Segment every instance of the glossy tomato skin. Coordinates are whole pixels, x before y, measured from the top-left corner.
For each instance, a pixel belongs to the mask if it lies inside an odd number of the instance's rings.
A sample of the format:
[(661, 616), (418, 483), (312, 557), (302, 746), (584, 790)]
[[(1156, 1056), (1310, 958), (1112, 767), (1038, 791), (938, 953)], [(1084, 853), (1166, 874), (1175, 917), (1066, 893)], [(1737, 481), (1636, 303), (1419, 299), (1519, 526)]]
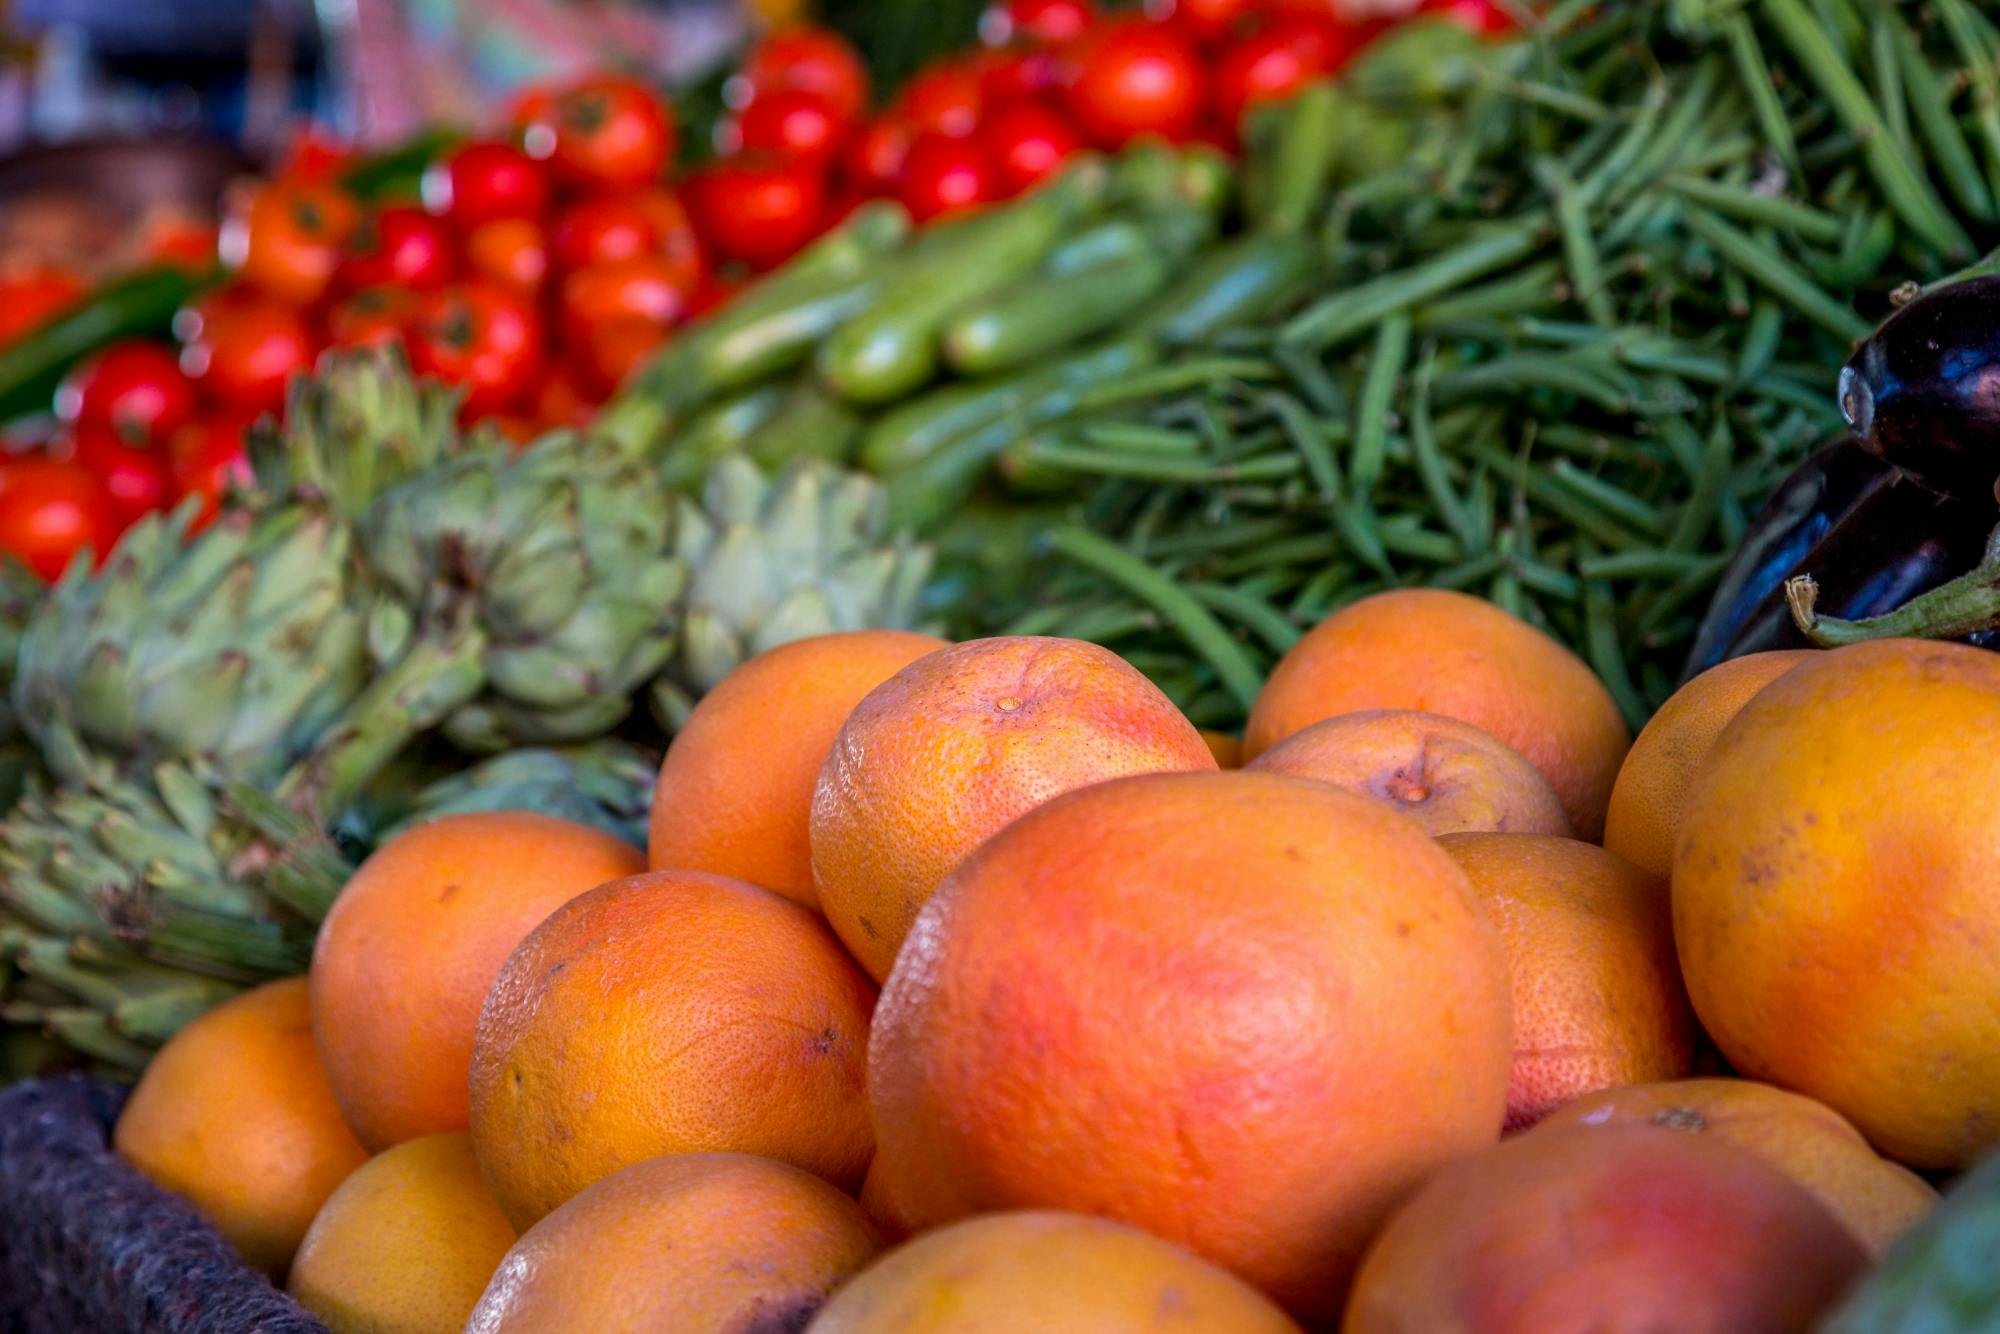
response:
[(300, 313), (276, 301), (262, 300), (228, 304), (214, 308), (201, 318), (199, 334), (183, 348), (182, 367), (198, 386), (223, 405), (251, 412), (283, 412), (290, 379), (311, 369), (319, 348), (312, 328)]
[(1241, 31), (1256, 18), (1264, 7), (1258, 0), (1167, 0), (1159, 5), (1147, 5), (1148, 12), (1179, 27), (1197, 41), (1223, 40)]
[(593, 266), (570, 273), (563, 282), (562, 305), (565, 333), (574, 340), (586, 340), (593, 328), (614, 321), (634, 319), (647, 321), (663, 327), (677, 322), (685, 314), (697, 288), (685, 284), (682, 275), (670, 261), (654, 256), (641, 257)]
[(894, 192), (916, 137), (915, 127), (899, 116), (885, 114), (862, 127), (850, 141), (843, 160), (843, 177), (850, 188), (876, 196)]
[(403, 342), (416, 308), (416, 301), (412, 294), (394, 285), (361, 289), (334, 306), (327, 316), (327, 330), (332, 346), (351, 349), (384, 346)]
[(538, 221), (527, 218), (498, 218), (479, 224), (466, 234), (464, 244), (469, 276), (501, 285), (531, 297), (542, 290), (551, 269), (550, 247), (544, 228)]
[(849, 128), (832, 103), (822, 95), (800, 89), (778, 89), (755, 97), (734, 118), (731, 151), (763, 154), (824, 164), (838, 155)]
[(108, 347), (75, 369), (57, 390), (55, 402), (58, 416), (80, 428), (91, 428), (136, 443), (162, 440), (196, 415), (196, 391), (181, 369), (176, 353), (165, 345), (145, 340), (127, 340)]
[(547, 212), (552, 192), (547, 168), (516, 147), (498, 142), (481, 142), (460, 147), (425, 173), (422, 194), (428, 209), (464, 231), (500, 219), (539, 219)]
[(1106, 147), (1118, 146), (1141, 134), (1154, 133), (1179, 140), (1199, 127), (1207, 101), (1207, 71), (1189, 40), (1169, 26), (1138, 19), (1123, 19), (1103, 24), (1090, 32), (1074, 48), (1069, 86), (1070, 112), (1093, 139)]
[(342, 268), (342, 285), (348, 290), (391, 284), (417, 289), (439, 287), (456, 276), (459, 261), (457, 241), (449, 225), (423, 210), (412, 206), (390, 206), (361, 226)]
[(175, 506), (194, 496), (201, 502), (193, 527), (197, 531), (211, 524), (218, 515), (225, 497), (231, 490), (249, 486), (254, 479), (245, 448), (245, 436), (258, 420), (254, 414), (227, 412), (191, 424), (175, 434), (168, 452), (169, 477)]
[(744, 108), (761, 96), (779, 90), (803, 91), (824, 99), (841, 122), (851, 124), (860, 118), (867, 107), (869, 83), (865, 66), (858, 52), (842, 37), (828, 29), (811, 26), (788, 27), (766, 38), (750, 55), (728, 90), (731, 105)]
[(1055, 50), (1044, 47), (992, 50), (983, 54), (977, 62), (983, 105), (989, 111), (1022, 100), (1036, 98), (1057, 88), (1060, 77), (1060, 60)]
[(0, 277), (0, 342), (8, 341), (39, 325), (76, 302), (87, 290), (83, 281), (74, 275), (54, 269), (36, 269)]
[(629, 376), (649, 359), (667, 339), (665, 327), (649, 319), (624, 318), (609, 320), (595, 326), (578, 343), (575, 358), (577, 372), (600, 399), (615, 393)]
[(1001, 173), (981, 139), (926, 135), (916, 141), (907, 163), (899, 197), (912, 216), (920, 222), (967, 211), (1001, 196)]
[(165, 441), (159, 447), (134, 446), (106, 428), (86, 426), (78, 428), (69, 456), (96, 480), (113, 508), (120, 529), (165, 506), (169, 490)]
[(358, 206), (342, 192), (326, 185), (271, 183), (258, 190), (245, 215), (231, 220), (223, 229), (221, 245), (225, 263), (233, 263), (243, 279), (271, 297), (299, 306), (312, 305), (327, 292), (344, 258), (344, 251), (360, 220)]
[(979, 24), (980, 37), (989, 45), (999, 47), (1017, 43), (1062, 45), (1077, 39), (1096, 20), (1096, 10), (1089, 0), (1001, 0), (984, 11)]
[(577, 188), (633, 188), (657, 181), (674, 155), (678, 133), (668, 107), (653, 89), (639, 80), (613, 75), (601, 75), (583, 80), (555, 99), (530, 128), (526, 137), (531, 155), (544, 146), (556, 177)]
[(1500, 37), (1510, 36), (1518, 30), (1515, 22), (1502, 6), (1493, 0), (1424, 0), (1419, 9), (1419, 13), (1448, 18), (1475, 33), (1483, 36)]
[(1218, 62), (1215, 76), (1217, 109), (1225, 125), (1235, 130), (1247, 108), (1258, 102), (1286, 97), (1307, 83), (1337, 71), (1357, 50), (1358, 30), (1344, 29), (1330, 21), (1283, 16), (1259, 32), (1229, 47)]
[(551, 253), (556, 266), (564, 270), (581, 269), (597, 263), (617, 262), (639, 257), (656, 249), (660, 242), (652, 217), (626, 194), (610, 192), (582, 197), (557, 212), (551, 228)]
[(593, 392), (587, 392), (576, 373), (568, 365), (558, 364), (551, 367), (535, 390), (530, 404), (532, 417), (543, 430), (562, 427), (581, 428), (589, 425), (603, 396)]
[(998, 173), (1002, 193), (1015, 193), (1026, 189), (1054, 173), (1066, 158), (1085, 147), (1081, 133), (1063, 114), (1039, 102), (1022, 102), (1002, 108), (989, 118), (981, 133), (982, 145)]
[(516, 293), (491, 283), (459, 283), (425, 296), (411, 331), (411, 360), (417, 371), (463, 389), (461, 413), (467, 420), (508, 411), (533, 387), (542, 370), (544, 339), (540, 318), (533, 304)]
[(100, 566), (114, 544), (121, 528), (114, 506), (97, 480), (83, 466), (37, 454), (10, 458), (0, 464), (0, 550), (15, 557), (46, 582), (55, 582), (78, 552), (89, 547)]
[(897, 111), (919, 134), (959, 138), (971, 136), (978, 129), (984, 106), (980, 72), (969, 62), (938, 62), (919, 72), (908, 81), (897, 101)]
[(823, 176), (807, 164), (747, 157), (717, 164), (688, 177), (683, 190), (707, 253), (762, 268), (782, 262), (816, 233), (827, 201)]

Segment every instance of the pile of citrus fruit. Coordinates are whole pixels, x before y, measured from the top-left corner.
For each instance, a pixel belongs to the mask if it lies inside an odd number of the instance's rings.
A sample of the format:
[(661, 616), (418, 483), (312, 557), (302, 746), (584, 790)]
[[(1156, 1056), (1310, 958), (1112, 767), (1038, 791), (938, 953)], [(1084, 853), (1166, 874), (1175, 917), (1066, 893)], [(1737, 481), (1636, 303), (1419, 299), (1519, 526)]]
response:
[(1931, 1184), (2000, 1140), (1999, 656), (1909, 640), (1737, 660), (1691, 682), (1635, 740), (1586, 666), (1531, 626), (1463, 594), (1407, 590), (1358, 601), (1304, 636), (1273, 673), (1239, 741), (1198, 732), (1142, 674), (1099, 646), (1048, 637), (946, 643), (913, 633), (863, 632), (800, 641), (751, 660), (701, 702), (664, 761), (646, 850), (533, 813), (452, 816), (401, 835), (358, 870), (324, 927), (310, 976), (255, 990), (189, 1026), (149, 1068), (116, 1132), (125, 1157), (178, 1192), (338, 1331), (1373, 1331), (1807, 1328), (1936, 1198)]

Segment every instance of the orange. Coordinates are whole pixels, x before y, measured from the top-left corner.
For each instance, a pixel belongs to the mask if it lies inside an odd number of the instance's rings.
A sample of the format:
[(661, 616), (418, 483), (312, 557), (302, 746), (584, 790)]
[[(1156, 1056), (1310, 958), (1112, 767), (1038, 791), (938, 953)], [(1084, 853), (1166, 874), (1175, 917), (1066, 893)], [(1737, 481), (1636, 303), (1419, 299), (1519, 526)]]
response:
[(1751, 654), (1713, 667), (1682, 686), (1641, 730), (1618, 773), (1606, 819), (1603, 845), (1651, 874), (1664, 879), (1671, 873), (1674, 848), (1690, 786), (1701, 763), (1726, 725), (1760, 689), (1812, 655), (1810, 649)]
[(893, 630), (871, 630), (823, 635), (796, 641), (750, 658), (701, 699), (671, 742), (654, 794), (648, 853), (651, 868), (707, 871), (748, 881), (815, 907), (807, 824), (817, 777), (840, 726), (866, 694), (910, 662), (947, 644), (932, 636)]
[(902, 1226), (926, 1227), (988, 1209), (1049, 1207), (1113, 1217), (1150, 1230), (1250, 1279), (1311, 1324), (1333, 1316), (1359, 1251), (1389, 1210), (1443, 1160), (1497, 1139), (1504, 1114), (1511, 1042), (1505, 961), (1497, 935), (1460, 870), (1419, 828), (1380, 805), (1322, 784), (1263, 773), (1150, 775), (1100, 784), (1063, 796), (1014, 823), (967, 860), (925, 909), (886, 987), (871, 1040), (868, 1087), (879, 1146), (873, 1202)]
[(1600, 1089), (1685, 1075), (1691, 1062), (1694, 1025), (1675, 957), (1666, 887), (1608, 851), (1572, 840), (1529, 834), (1463, 834), (1439, 839), (1491, 908), (1509, 963), (1513, 994), (1514, 1050), (1506, 1128), (1519, 1130), (1582, 1094)]
[(1877, 1156), (1857, 1130), (1834, 1110), (1808, 1098), (1751, 1080), (1712, 1078), (1637, 1085), (1587, 1094), (1548, 1116), (1541, 1126), (1650, 1125), (1716, 1139), (1759, 1157), (1813, 1193), (1863, 1242), (1871, 1257), (1879, 1257), (1894, 1240), (1935, 1205), (1938, 1192), (1912, 1172)]
[(151, 1061), (117, 1122), (112, 1142), (116, 1151), (150, 1180), (188, 1199), (256, 1269), (281, 1276), (325, 1198), (368, 1157), (340, 1115), (313, 1044), (305, 978), (291, 978), (257, 987), (201, 1015), (172, 1038)]
[(471, 1079), (472, 1133), (482, 1164), (508, 1217), (524, 1229), (602, 1176), (659, 1154), (735, 1149), (788, 1161), (846, 1187), (860, 1182), (872, 1150), (864, 1088), (866, 1042), (875, 990), (814, 913), (747, 883), (704, 873), (661, 871), (613, 882), (570, 903), (534, 932), (507, 962), (480, 1017)]
[(1523, 755), (1551, 782), (1577, 834), (1593, 841), (1600, 835), (1612, 784), (1632, 737), (1612, 698), (1587, 665), (1551, 637), (1482, 599), (1447, 590), (1411, 589), (1376, 594), (1338, 611), (1299, 640), (1277, 665), (1253, 706), (1245, 737), (1245, 755), (1252, 760), (1276, 743), (1326, 718), (1366, 710), (1402, 707), (1441, 714), (1481, 727)]
[(1219, 769), (1230, 770), (1242, 767), (1242, 741), (1236, 734), (1213, 729), (1199, 729)]
[(1144, 1334), (1199, 1330), (1207, 1334), (1298, 1334), (1298, 1326), (1262, 1294), (1230, 1274), (1144, 1231), (1102, 1219), (1051, 1211), (988, 1214), (933, 1231), (885, 1255), (839, 1291), (812, 1323), (813, 1334), (1009, 1334), (1035, 1330), (1046, 1334)]
[(1698, 1016), (1737, 1071), (1814, 1097), (1844, 1114), (1882, 1153), (1913, 1167), (1962, 1167), (2000, 1139), (2000, 839), (2000, 656), (1966, 645), (1887, 639), (1817, 654), (1762, 689), (1725, 728), (1699, 774), (1685, 814), (1672, 877), (1675, 932), (1684, 974)]
[(1381, 802), (1414, 819), (1432, 836), (1464, 832), (1511, 832), (1568, 836), (1572, 827), (1558, 795), (1535, 767), (1505, 743), (1469, 723), (1415, 710), (1373, 710), (1326, 719), (1290, 736), (1251, 762), (1250, 769), (1323, 781)]
[(579, 893), (643, 868), (640, 852), (606, 832), (538, 814), (507, 812), (449, 816), (397, 836), (367, 859), (346, 885), (318, 934), (311, 973), (314, 1030), (337, 1100), (362, 1142), (374, 1150), (424, 1134), (465, 1129), (468, 1115), (466, 1087), (474, 1029), (483, 1000), (507, 955), (543, 918)]
[(507, 1255), (465, 1328), (466, 1334), (535, 1334), (576, 1331), (592, 1334), (748, 1334), (801, 1330), (835, 1287), (866, 1265), (880, 1242), (854, 1201), (819, 1178), (782, 1163), (738, 1153), (698, 1153), (654, 1158), (626, 1168), (594, 1184), (529, 1230)]
[(962, 643), (921, 658), (867, 695), (842, 727), (818, 779), (811, 819), (812, 864), (821, 907), (843, 943), (877, 981), (886, 978), (912, 921), (945, 875), (979, 844), (1019, 816), (1057, 795), (1094, 782), (1137, 773), (1217, 768), (1206, 741), (1158, 688), (1110, 651), (1078, 640), (1010, 636)]
[(392, 1147), (360, 1167), (327, 1199), (300, 1247), (288, 1283), (290, 1294), (337, 1334), (459, 1334), (500, 1261), (517, 1238), (483, 1180), (467, 1132), (423, 1136)]
[(1461, 1160), (1437, 1173), (1391, 1221), (1363, 1262), (1347, 1313), (1346, 1334), (1548, 1334), (1552, 1331), (1667, 1330), (1725, 1334), (1806, 1331), (1867, 1263), (1859, 1245), (1812, 1195), (1750, 1154), (1716, 1141), (1629, 1127), (1538, 1131)]

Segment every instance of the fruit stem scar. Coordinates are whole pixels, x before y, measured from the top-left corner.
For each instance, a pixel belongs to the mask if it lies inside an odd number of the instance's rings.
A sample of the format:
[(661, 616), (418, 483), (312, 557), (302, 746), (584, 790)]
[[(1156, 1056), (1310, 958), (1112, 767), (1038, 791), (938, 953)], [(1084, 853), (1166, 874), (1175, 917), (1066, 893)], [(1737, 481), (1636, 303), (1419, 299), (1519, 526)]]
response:
[(1003, 712), (1014, 712), (1022, 707), (1022, 700), (1013, 696), (1003, 696), (996, 700), (996, 707)]

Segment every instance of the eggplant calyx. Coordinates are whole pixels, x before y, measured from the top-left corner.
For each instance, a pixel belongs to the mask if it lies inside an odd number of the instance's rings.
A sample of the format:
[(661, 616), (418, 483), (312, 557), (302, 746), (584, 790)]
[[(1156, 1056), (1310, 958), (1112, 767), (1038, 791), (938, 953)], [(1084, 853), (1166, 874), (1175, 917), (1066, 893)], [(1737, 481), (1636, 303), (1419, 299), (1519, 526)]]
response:
[(1856, 621), (1816, 615), (1818, 586), (1809, 574), (1788, 578), (1784, 587), (1787, 604), (1798, 630), (1817, 647), (1829, 648), (1893, 637), (1952, 639), (2000, 628), (2000, 526), (1989, 534), (1981, 560), (1973, 570), (1914, 598), (1890, 612)]

